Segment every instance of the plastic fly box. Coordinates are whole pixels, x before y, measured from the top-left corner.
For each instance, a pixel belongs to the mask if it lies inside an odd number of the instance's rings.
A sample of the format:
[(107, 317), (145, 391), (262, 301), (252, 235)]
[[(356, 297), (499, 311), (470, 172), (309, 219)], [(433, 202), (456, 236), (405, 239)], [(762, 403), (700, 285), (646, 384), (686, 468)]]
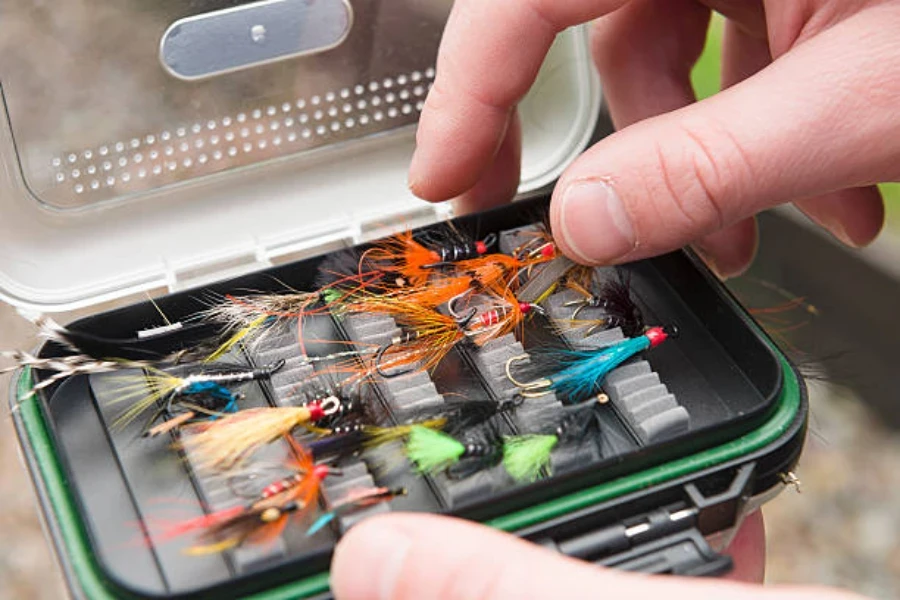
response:
[[(405, 188), (405, 172), (412, 149), (414, 123), (434, 74), (433, 63), (451, 1), (390, 0), (269, 0), (262, 2), (160, 2), (151, 7), (93, 1), (7, 7), (0, 25), (0, 81), (7, 118), (0, 123), (1, 288), (4, 300), (28, 311), (68, 311), (164, 288), (162, 296), (76, 321), (71, 330), (166, 351), (192, 346), (216, 332), (193, 319), (216, 296), (313, 289), (321, 264), (346, 248), (373, 243), (412, 226), (418, 239), (438, 239), (448, 231), (449, 208), (419, 203)], [(731, 560), (720, 553), (744, 515), (778, 492), (801, 452), (807, 411), (804, 387), (795, 370), (714, 277), (690, 253), (680, 252), (618, 268), (596, 269), (597, 281), (625, 280), (646, 324), (677, 325), (681, 335), (612, 369), (589, 408), (593, 429), (576, 444), (559, 443), (534, 481), (516, 481), (498, 464), (469, 473), (416, 474), (402, 456), (402, 440), (339, 459), (342, 476), (325, 479), (312, 507), (323, 513), (352, 486), (381, 486), (406, 492), (392, 501), (341, 514), (312, 536), (297, 518), (265, 544), (247, 544), (199, 556), (184, 556), (192, 536), (164, 540), (141, 528), (174, 507), (182, 518), (201, 516), (242, 499), (245, 487), (267, 482), (208, 479), (187, 454), (172, 449), (175, 433), (143, 439), (140, 419), (117, 425), (122, 393), (112, 373), (70, 377), (19, 403), (22, 392), (48, 374), (22, 370), (11, 394), (15, 423), (49, 531), (73, 595), (87, 597), (327, 597), (328, 563), (334, 544), (346, 529), (370, 514), (392, 510), (433, 511), (473, 518), (582, 559), (633, 570), (703, 575), (727, 572)], [(508, 374), (512, 360), (554, 347), (597, 352), (624, 339), (620, 327), (562, 330), (554, 324), (573, 317), (572, 290), (546, 285), (528, 301), (539, 307), (518, 329), (482, 344), (457, 343), (433, 369), (385, 377), (378, 371), (353, 393), (381, 425), (397, 425), (422, 408), (477, 401), (505, 406), (491, 422), (505, 436), (542, 432), (568, 414), (564, 396), (523, 394)], [(496, 235), (498, 251), (511, 253), (541, 226), (547, 187), (590, 141), (600, 113), (600, 90), (589, 63), (585, 31), (577, 27), (559, 36), (533, 90), (520, 106), (525, 132), (520, 203), (453, 221), (453, 230), (474, 240)], [(240, 408), (298, 405), (307, 397), (303, 385), (329, 362), (314, 360), (353, 348), (389, 346), (401, 331), (391, 318), (321, 311), (256, 345), (234, 345), (228, 360), (253, 368), (280, 367), (270, 377), (241, 386)], [(251, 458), (250, 468), (280, 463), (290, 451), (276, 443)], [(43, 358), (66, 353), (50, 342), (38, 351)], [(602, 308), (578, 302), (586, 319)], [(549, 262), (526, 274), (548, 277)]]

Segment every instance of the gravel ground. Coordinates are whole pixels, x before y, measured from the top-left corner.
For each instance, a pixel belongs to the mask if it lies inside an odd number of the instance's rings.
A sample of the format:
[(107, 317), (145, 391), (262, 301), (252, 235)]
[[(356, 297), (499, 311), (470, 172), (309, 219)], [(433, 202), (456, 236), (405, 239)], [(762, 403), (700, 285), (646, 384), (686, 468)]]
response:
[[(774, 583), (815, 583), (840, 586), (877, 598), (900, 598), (900, 483), (900, 433), (886, 430), (848, 391), (813, 382), (810, 390), (812, 413), (810, 438), (798, 473), (804, 486), (801, 495), (789, 490), (767, 506), (765, 513), (768, 535), (768, 581)], [(50, 550), (42, 534), (29, 481), (17, 457), (15, 437), (7, 417), (0, 433), (0, 493), (5, 509), (0, 514), (0, 547), (0, 598), (56, 598), (62, 595), (61, 579)], [(5, 306), (0, 309), (0, 348), (33, 347), (30, 327)], [(5, 391), (8, 379), (1, 379)]]

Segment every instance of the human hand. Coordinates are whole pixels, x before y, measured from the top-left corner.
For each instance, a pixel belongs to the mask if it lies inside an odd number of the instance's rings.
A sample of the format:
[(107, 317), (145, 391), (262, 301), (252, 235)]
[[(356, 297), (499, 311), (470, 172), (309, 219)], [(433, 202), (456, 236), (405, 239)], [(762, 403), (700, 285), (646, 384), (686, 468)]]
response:
[[(435, 82), (421, 116), (409, 184), (420, 197), (435, 201), (459, 197), (462, 209), (482, 208), (512, 198), (518, 181), (520, 130), (514, 107), (531, 85), (556, 33), (569, 26), (599, 18), (593, 30), (593, 53), (617, 131), (587, 151), (563, 174), (553, 194), (551, 220), (555, 237), (564, 251), (579, 262), (603, 264), (626, 262), (674, 249), (691, 242), (722, 276), (739, 272), (753, 259), (757, 238), (754, 213), (790, 201), (848, 246), (863, 246), (875, 238), (883, 223), (883, 204), (875, 183), (899, 179), (900, 168), (900, 113), (893, 104), (900, 93), (900, 3), (895, 0), (500, 0), (456, 0), (442, 43)], [(726, 16), (722, 80), (724, 92), (696, 104), (688, 75), (704, 44), (711, 7)]]
[(580, 598), (698, 600), (847, 600), (856, 597), (834, 590), (781, 587), (763, 588), (733, 581), (762, 581), (764, 547), (761, 515), (757, 513), (749, 518), (729, 549), (737, 565), (730, 581), (710, 579), (686, 579), (671, 577), (651, 577), (600, 568), (556, 554), (532, 544), (474, 523), (430, 515), (397, 514), (371, 518), (354, 527), (338, 544), (331, 570), (332, 588), (338, 600), (515, 600), (564, 598), (576, 600)]

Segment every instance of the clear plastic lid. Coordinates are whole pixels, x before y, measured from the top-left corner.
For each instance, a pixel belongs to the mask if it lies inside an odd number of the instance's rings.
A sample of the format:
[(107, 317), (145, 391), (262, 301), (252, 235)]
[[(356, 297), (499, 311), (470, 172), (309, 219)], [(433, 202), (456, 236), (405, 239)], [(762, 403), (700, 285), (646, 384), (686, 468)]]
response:
[[(0, 20), (0, 82), (7, 119), (0, 122), (0, 294), (14, 305), (41, 310), (69, 310), (160, 286), (173, 289), (267, 265), (280, 258), (363, 239), (442, 217), (448, 208), (429, 206), (413, 198), (405, 186), (415, 124), (432, 79), (439, 40), (452, 0), (269, 0), (249, 3), (220, 0), (107, 3), (100, 0), (63, 0), (52, 3), (13, 3)], [(549, 184), (588, 141), (600, 106), (599, 88), (588, 59), (585, 31), (573, 28), (559, 37), (532, 92), (521, 105), (524, 141), (522, 192)]]

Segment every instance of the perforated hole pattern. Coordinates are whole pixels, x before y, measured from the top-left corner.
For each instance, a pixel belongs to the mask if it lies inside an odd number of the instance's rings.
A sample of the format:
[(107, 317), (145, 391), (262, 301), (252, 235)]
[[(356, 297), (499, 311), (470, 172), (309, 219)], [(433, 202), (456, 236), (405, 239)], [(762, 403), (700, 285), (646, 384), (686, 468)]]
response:
[(230, 115), (206, 119), (158, 132), (141, 134), (132, 138), (109, 142), (98, 147), (64, 152), (52, 159), (51, 166), (55, 186), (68, 186), (68, 191), (80, 196), (92, 193), (119, 195), (158, 187), (162, 185), (366, 135), (408, 124), (417, 120), (435, 75), (433, 67), (422, 71), (417, 71), (294, 100), (268, 104)]

